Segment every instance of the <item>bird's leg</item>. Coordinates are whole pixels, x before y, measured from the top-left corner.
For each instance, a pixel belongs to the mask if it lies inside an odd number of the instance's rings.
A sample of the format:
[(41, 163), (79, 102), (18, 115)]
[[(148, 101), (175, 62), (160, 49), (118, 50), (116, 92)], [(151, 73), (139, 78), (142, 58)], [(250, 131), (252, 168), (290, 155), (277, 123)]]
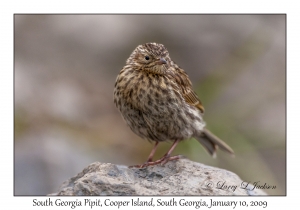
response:
[(152, 160), (155, 153), (157, 149), (158, 145), (158, 143), (160, 142), (156, 141), (154, 146), (147, 160), (144, 164), (138, 165), (134, 165), (129, 167), (134, 167), (143, 168), (149, 165), (149, 163), (153, 163)]
[(181, 156), (182, 155), (178, 155), (170, 157), (170, 155), (180, 141), (181, 140), (176, 140), (171, 147), (167, 153), (160, 159), (159, 160), (161, 163), (163, 165), (169, 161), (171, 160), (175, 160), (180, 158)]
[(151, 165), (156, 165), (161, 163), (163, 165), (169, 161), (171, 160), (175, 160), (180, 158), (183, 156), (179, 155), (178, 155), (170, 157), (170, 155), (180, 141), (181, 140), (178, 140), (174, 141), (174, 142), (169, 150), (163, 157), (158, 160), (152, 162), (148, 162), (145, 164), (141, 166), (141, 168)]
[(170, 155), (180, 141), (181, 140), (175, 140), (168, 152), (161, 158), (159, 160), (153, 161), (152, 162), (152, 158), (157, 148), (157, 146), (158, 142), (157, 141), (149, 156), (147, 162), (143, 163), (145, 164), (131, 166), (131, 167), (135, 167), (142, 168), (146, 167), (150, 165), (156, 165), (161, 163), (163, 165), (167, 163), (168, 161), (172, 160), (176, 160), (182, 157), (182, 155), (178, 155), (170, 157)]
[(153, 157), (157, 149), (158, 145), (158, 143), (160, 142), (156, 141), (154, 146), (146, 162), (147, 163), (148, 162), (152, 162)]

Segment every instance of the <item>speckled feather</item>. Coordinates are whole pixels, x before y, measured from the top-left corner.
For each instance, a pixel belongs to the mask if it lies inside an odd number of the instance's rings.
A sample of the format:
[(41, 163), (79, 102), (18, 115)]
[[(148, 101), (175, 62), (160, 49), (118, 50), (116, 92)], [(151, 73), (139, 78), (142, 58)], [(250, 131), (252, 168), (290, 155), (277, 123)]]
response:
[(207, 149), (210, 154), (214, 155), (218, 145), (222, 149), (233, 154), (233, 152), (231, 148), (204, 128), (205, 124), (202, 117), (204, 111), (204, 107), (196, 94), (193, 90), (191, 81), (185, 71), (172, 61), (167, 50), (162, 44), (152, 43), (147, 43), (136, 48), (127, 60), (126, 64), (120, 72), (116, 80), (114, 92), (114, 103), (121, 113), (124, 119), (134, 133), (145, 139), (158, 142), (182, 140), (194, 137)]

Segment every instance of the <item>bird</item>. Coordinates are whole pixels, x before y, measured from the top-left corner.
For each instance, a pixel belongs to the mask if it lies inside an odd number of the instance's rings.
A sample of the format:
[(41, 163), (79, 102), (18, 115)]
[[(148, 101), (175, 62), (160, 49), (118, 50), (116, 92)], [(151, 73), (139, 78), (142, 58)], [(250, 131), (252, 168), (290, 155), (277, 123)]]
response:
[[(151, 42), (137, 46), (126, 61), (125, 65), (121, 70), (117, 76), (114, 88), (114, 103), (127, 124), (134, 133), (142, 138), (154, 143), (154, 146), (145, 163), (132, 166), (133, 167), (144, 168), (153, 165), (159, 164), (163, 165), (169, 161), (179, 159), (182, 157), (181, 155), (171, 156), (172, 152), (178, 143), (186, 139), (194, 138), (199, 141), (211, 156), (215, 157), (218, 148), (234, 156), (233, 150), (222, 140), (207, 129), (205, 121), (203, 119), (204, 107), (198, 96), (192, 88), (192, 83), (187, 73), (171, 59), (170, 55), (166, 47), (162, 44)], [(153, 157), (160, 142), (174, 142), (166, 154), (159, 159), (154, 161)]]

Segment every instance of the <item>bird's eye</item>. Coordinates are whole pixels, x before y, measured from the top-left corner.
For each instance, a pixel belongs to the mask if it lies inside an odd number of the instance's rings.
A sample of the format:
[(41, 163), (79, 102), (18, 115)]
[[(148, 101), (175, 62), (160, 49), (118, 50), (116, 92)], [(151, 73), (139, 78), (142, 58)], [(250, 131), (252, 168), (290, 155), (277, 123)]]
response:
[(145, 56), (145, 59), (148, 60), (150, 59), (149, 56)]

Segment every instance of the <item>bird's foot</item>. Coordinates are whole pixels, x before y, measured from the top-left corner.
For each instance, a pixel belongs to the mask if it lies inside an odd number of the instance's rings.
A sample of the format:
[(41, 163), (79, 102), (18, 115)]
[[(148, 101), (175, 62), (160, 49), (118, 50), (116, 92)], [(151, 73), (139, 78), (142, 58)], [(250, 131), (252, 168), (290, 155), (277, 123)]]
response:
[(181, 158), (185, 156), (180, 155), (172, 156), (165, 156), (167, 155), (164, 156), (158, 160), (154, 161), (146, 161), (145, 163), (138, 165), (129, 166), (129, 168), (134, 168), (132, 167), (139, 168), (144, 168), (152, 165), (156, 165), (160, 164), (163, 165), (167, 163), (169, 161), (176, 160)]
[(177, 160), (184, 157), (183, 155), (178, 155), (174, 156), (169, 156), (163, 157), (165, 158), (161, 161), (161, 165), (165, 165), (166, 163), (173, 160)]

